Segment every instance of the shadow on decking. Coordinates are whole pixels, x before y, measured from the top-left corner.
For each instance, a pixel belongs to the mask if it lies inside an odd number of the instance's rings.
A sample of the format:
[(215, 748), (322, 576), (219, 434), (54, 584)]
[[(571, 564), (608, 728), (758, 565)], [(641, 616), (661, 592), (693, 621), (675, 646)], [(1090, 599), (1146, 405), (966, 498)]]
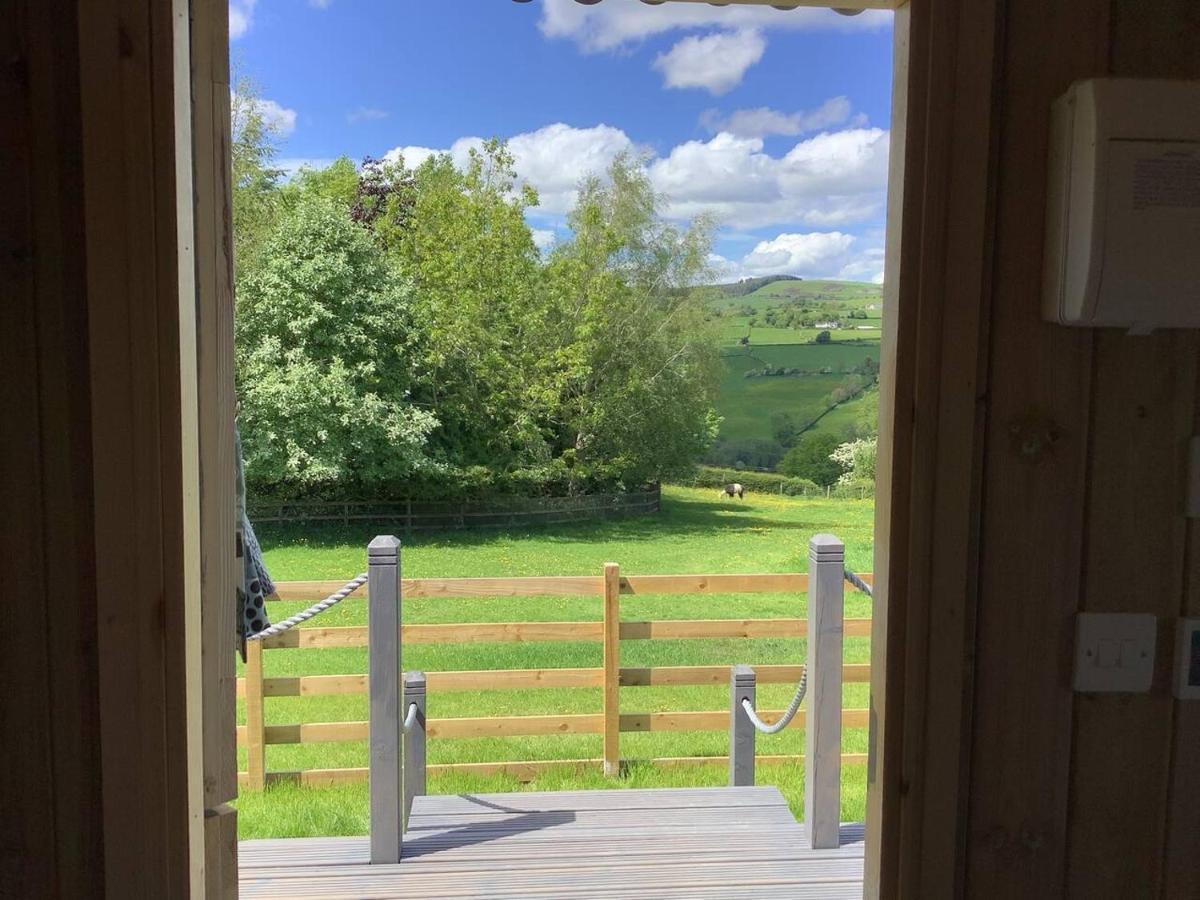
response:
[[(475, 822), (457, 829), (440, 826), (418, 826), (405, 832), (404, 857), (411, 858), (446, 850), (481, 844), (500, 838), (542, 830), (574, 822), (576, 817), (574, 812), (568, 810), (526, 811), (514, 809), (490, 802), (472, 795), (462, 794), (460, 798), (474, 804), (500, 812), (515, 814), (513, 818), (487, 822)], [(421, 836), (421, 831), (436, 831), (436, 834)]]

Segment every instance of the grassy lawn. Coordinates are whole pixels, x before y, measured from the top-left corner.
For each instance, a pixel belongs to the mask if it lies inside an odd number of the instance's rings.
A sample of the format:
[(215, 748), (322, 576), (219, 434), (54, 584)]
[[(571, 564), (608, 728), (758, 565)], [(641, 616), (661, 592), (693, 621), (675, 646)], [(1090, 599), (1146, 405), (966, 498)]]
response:
[[(751, 495), (741, 503), (714, 500), (711, 491), (667, 487), (660, 515), (631, 520), (495, 532), (466, 532), (416, 536), (405, 542), (402, 564), (406, 577), (599, 574), (604, 562), (617, 561), (626, 574), (804, 571), (809, 536), (824, 531), (837, 533), (847, 544), (848, 564), (857, 571), (871, 571), (873, 510), (871, 501), (808, 500)], [(606, 779), (597, 771), (554, 770), (525, 785), (510, 777), (452, 773), (430, 777), (431, 793), (724, 784), (727, 773), (722, 765), (668, 769), (637, 761), (657, 757), (727, 754), (727, 735), (723, 732), (622, 734), (622, 759), (633, 761), (619, 780)], [(317, 789), (280, 785), (238, 799), (241, 837), (359, 834), (367, 832), (366, 784)], [(365, 569), (365, 544), (387, 525), (262, 527), (260, 535), (272, 575), (278, 580), (345, 579)], [(602, 646), (598, 643), (414, 645), (404, 651), (405, 666), (425, 671), (600, 666)], [(506, 621), (598, 620), (601, 614), (600, 598), (412, 599), (404, 604), (404, 620), (411, 623)], [(806, 656), (803, 639), (624, 641), (621, 661), (624, 666), (796, 663)], [(600, 712), (599, 688), (429, 694), (430, 718)], [(622, 597), (622, 618), (759, 618), (804, 616), (806, 597), (780, 594)], [(434, 740), (429, 744), (429, 763), (590, 758), (601, 756), (601, 735), (558, 735), (542, 737)], [(728, 705), (727, 686), (623, 687), (621, 711), (724, 710)], [(271, 650), (265, 657), (266, 676), (364, 673), (366, 649)], [(366, 719), (366, 696), (268, 697), (267, 724)], [(268, 746), (268, 770), (365, 766), (365, 743)], [(758, 783), (778, 785), (799, 817), (803, 812), (803, 766), (759, 765)], [(845, 821), (864, 817), (865, 766), (855, 765), (844, 771), (842, 812)], [(782, 735), (758, 738), (760, 754), (802, 753), (803, 730), (790, 729)], [(364, 602), (352, 599), (320, 617), (323, 625), (365, 624)], [(780, 709), (791, 696), (788, 684), (759, 686), (759, 706)], [(846, 639), (846, 662), (869, 661), (868, 639)], [(846, 685), (845, 708), (867, 707), (867, 684)], [(866, 729), (844, 731), (844, 752), (866, 752)], [(847, 617), (870, 616), (869, 599), (848, 595)], [(270, 609), (276, 621), (306, 604), (280, 602)]]

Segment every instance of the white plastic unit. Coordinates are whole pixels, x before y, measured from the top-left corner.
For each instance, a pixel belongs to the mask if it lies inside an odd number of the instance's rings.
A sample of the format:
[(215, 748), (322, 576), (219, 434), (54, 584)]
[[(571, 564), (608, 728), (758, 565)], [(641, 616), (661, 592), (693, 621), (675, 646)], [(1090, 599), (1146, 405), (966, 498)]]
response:
[(1200, 699), (1200, 619), (1180, 619), (1178, 630), (1176, 663), (1175, 696), (1180, 699)]
[(1101, 78), (1078, 81), (1052, 106), (1042, 313), (1048, 320), (1069, 326), (1113, 326), (1144, 333), (1160, 328), (1200, 328), (1200, 81)]
[(1152, 614), (1079, 613), (1076, 622), (1076, 648), (1074, 690), (1082, 692), (1148, 692), (1153, 678), (1157, 621)]

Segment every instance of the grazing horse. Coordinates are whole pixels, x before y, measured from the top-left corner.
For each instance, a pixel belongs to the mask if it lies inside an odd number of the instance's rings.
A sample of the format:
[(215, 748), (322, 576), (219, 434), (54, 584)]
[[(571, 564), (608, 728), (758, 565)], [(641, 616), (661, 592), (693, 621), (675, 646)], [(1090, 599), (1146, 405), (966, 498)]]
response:
[(743, 485), (739, 483), (732, 483), (724, 486), (719, 495), (722, 499), (727, 497), (731, 498), (735, 496), (740, 499), (744, 498), (745, 489)]

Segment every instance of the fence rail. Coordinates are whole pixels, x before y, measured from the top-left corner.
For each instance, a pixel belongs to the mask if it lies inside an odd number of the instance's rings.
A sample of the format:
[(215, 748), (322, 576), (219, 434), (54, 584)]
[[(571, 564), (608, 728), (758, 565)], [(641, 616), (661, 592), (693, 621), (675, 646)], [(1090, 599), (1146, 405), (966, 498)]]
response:
[[(593, 596), (600, 602), (599, 621), (470, 623), (400, 626), (401, 644), (574, 641), (603, 642), (610, 648), (601, 667), (427, 672), (427, 687), (431, 692), (557, 688), (601, 688), (606, 699), (602, 713), (429, 719), (425, 731), (433, 739), (571, 734), (603, 734), (605, 754), (602, 759), (430, 764), (427, 772), (502, 772), (526, 778), (558, 766), (601, 767), (611, 775), (620, 769), (619, 735), (636, 732), (724, 731), (729, 727), (730, 711), (624, 712), (619, 709), (619, 687), (728, 684), (731, 667), (714, 665), (630, 667), (619, 666), (619, 643), (625, 640), (806, 637), (809, 621), (801, 618), (621, 620), (618, 597), (642, 594), (677, 595), (716, 593), (806, 593), (810, 577), (805, 573), (622, 576), (612, 563), (606, 575), (550, 577), (401, 579), (402, 597)], [(238, 774), (241, 785), (253, 789), (277, 782), (324, 785), (366, 780), (367, 768), (267, 771), (266, 746), (368, 740), (368, 721), (265, 724), (264, 708), (267, 698), (367, 694), (370, 680), (366, 673), (264, 677), (264, 654), (281, 649), (351, 648), (368, 646), (367, 626), (317, 627), (310, 625), (249, 644), (245, 677), (238, 679), (237, 694), (246, 701), (246, 724), (237, 728), (237, 741), (248, 750), (247, 771)], [(305, 600), (320, 597), (341, 586), (340, 582), (308, 581), (277, 584), (281, 600)], [(800, 677), (800, 665), (765, 665), (754, 667), (759, 683), (793, 683)], [(728, 764), (728, 756), (659, 758), (654, 764), (679, 766)], [(843, 664), (840, 675), (845, 682), (869, 682), (869, 664)], [(845, 636), (870, 636), (871, 619), (848, 619), (843, 622)], [(866, 728), (867, 709), (842, 710), (842, 727)], [(800, 755), (758, 756), (760, 762), (802, 759)], [(845, 762), (861, 762), (861, 754), (842, 754)], [(790, 727), (804, 727), (803, 710)], [(765, 711), (760, 714), (773, 719), (779, 712)]]
[(403, 499), (387, 501), (301, 501), (259, 502), (251, 505), (248, 512), (254, 523), (335, 521), (347, 524), (366, 521), (385, 523), (407, 532), (469, 528), (491, 528), (535, 524), (552, 524), (655, 513), (661, 508), (661, 486), (653, 485), (644, 490), (604, 494), (588, 494), (564, 497), (528, 497), (492, 498), (485, 502), (432, 502)]

